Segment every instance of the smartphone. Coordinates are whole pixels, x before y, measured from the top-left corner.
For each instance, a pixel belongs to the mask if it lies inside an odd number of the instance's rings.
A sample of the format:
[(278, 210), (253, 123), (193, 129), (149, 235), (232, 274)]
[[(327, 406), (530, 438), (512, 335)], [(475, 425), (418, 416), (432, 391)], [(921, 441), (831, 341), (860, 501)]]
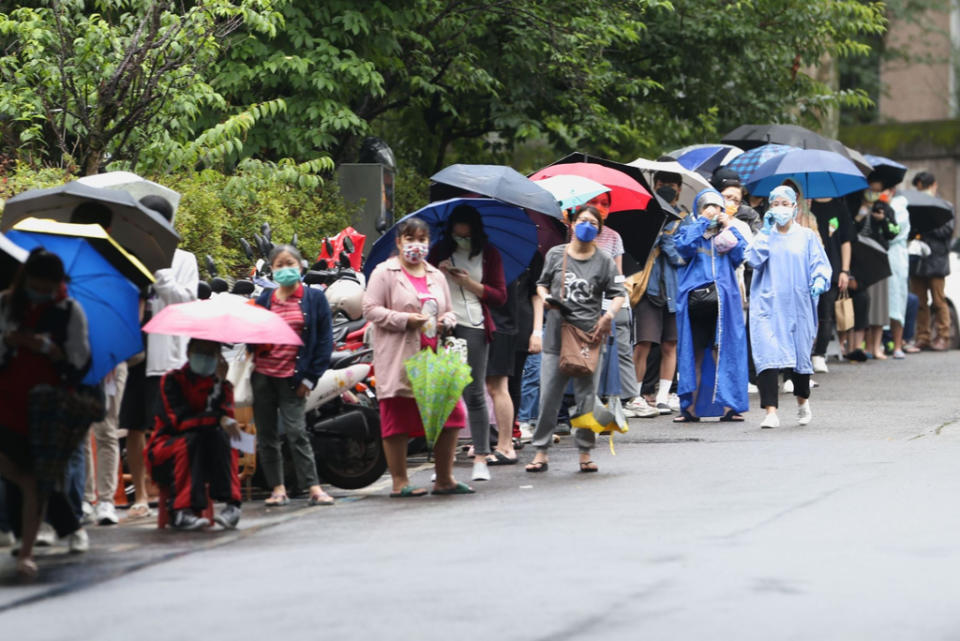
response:
[(457, 267), (452, 267), (447, 270), (450, 274), (457, 276), (463, 276), (467, 275), (467, 271), (465, 269)]
[(567, 315), (570, 314), (570, 309), (561, 301), (551, 296), (549, 296), (544, 300), (555, 309), (561, 312), (561, 314)]

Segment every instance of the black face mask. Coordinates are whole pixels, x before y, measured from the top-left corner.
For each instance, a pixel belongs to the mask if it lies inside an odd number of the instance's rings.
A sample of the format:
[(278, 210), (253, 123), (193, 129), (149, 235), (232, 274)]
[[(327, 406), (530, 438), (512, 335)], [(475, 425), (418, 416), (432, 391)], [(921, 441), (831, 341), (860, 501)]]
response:
[(657, 191), (657, 195), (664, 199), (667, 202), (672, 204), (677, 197), (678, 193), (675, 189), (667, 185), (662, 185)]

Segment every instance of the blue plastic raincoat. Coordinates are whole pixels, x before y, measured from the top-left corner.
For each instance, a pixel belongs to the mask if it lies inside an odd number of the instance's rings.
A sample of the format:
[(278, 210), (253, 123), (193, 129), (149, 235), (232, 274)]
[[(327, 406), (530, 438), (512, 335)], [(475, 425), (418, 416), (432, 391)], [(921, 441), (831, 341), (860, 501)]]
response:
[(758, 373), (770, 369), (791, 368), (801, 374), (813, 374), (811, 352), (817, 332), (817, 308), (819, 297), (811, 296), (811, 286), (817, 276), (822, 277), (825, 283), (831, 283), (832, 270), (817, 233), (794, 222), (785, 234), (775, 228), (768, 233), (758, 233), (745, 253), (746, 262), (754, 269), (750, 295), (750, 334), (754, 364)]
[[(739, 413), (748, 411), (748, 371), (746, 333), (742, 301), (735, 270), (743, 261), (746, 242), (738, 230), (733, 226), (729, 228), (739, 241), (728, 253), (716, 253), (712, 239), (703, 238), (709, 222), (696, 211), (676, 232), (675, 246), (679, 255), (686, 261), (686, 265), (678, 268), (677, 319), (678, 335), (678, 392), (683, 410), (689, 410), (696, 392), (696, 405), (693, 412), (699, 417), (724, 416), (726, 406)], [(716, 282), (719, 306), (716, 341), (717, 345), (717, 358), (714, 362), (713, 350), (706, 348), (700, 369), (700, 385), (697, 389), (696, 357), (688, 311), (688, 295), (694, 289), (703, 287), (712, 282)], [(693, 201), (699, 203), (702, 195), (710, 190), (702, 190)]]
[(905, 320), (908, 292), (909, 268), (909, 257), (907, 249), (907, 242), (910, 236), (910, 227), (909, 214), (905, 197), (895, 196), (890, 203), (896, 215), (896, 222), (900, 229), (896, 237), (890, 241), (888, 249), (888, 259), (891, 270), (891, 277), (887, 278), (889, 302), (889, 318), (903, 324)]

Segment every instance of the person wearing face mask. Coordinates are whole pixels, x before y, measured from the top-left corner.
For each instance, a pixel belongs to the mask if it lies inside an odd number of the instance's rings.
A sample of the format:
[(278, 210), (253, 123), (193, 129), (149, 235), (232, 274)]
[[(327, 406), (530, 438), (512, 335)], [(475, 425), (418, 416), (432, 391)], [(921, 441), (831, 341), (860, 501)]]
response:
[[(901, 231), (895, 219), (896, 215), (892, 207), (888, 204), (892, 191), (884, 188), (882, 184), (871, 175), (868, 180), (872, 187), (865, 193), (869, 195), (863, 204), (855, 219), (856, 226), (858, 233), (875, 241), (885, 250), (889, 248), (889, 244)], [(882, 338), (883, 327), (889, 323), (891, 316), (890, 310), (888, 278), (883, 278), (866, 289), (869, 297), (868, 328), (866, 332), (866, 349), (877, 360), (886, 360)]]
[(269, 506), (284, 506), (290, 501), (284, 484), (282, 442), (278, 424), (278, 412), (283, 424), (283, 437), (288, 443), (300, 488), (309, 488), (309, 505), (332, 505), (334, 501), (320, 486), (312, 447), (306, 428), (304, 408), (307, 396), (329, 365), (333, 344), (330, 307), (322, 291), (303, 286), (300, 280), (303, 261), (299, 251), (291, 245), (279, 245), (272, 250), (268, 259), (277, 288), (264, 290), (255, 302), (281, 316), (302, 339), (303, 345), (282, 345), (254, 346), (254, 371), (251, 378), (254, 416), (258, 431), (258, 462), (272, 491), (265, 503)]
[(720, 193), (711, 188), (701, 191), (694, 200), (694, 215), (682, 225), (676, 235), (675, 248), (686, 264), (679, 268), (677, 303), (679, 395), (681, 402), (681, 415), (673, 420), (678, 423), (698, 422), (703, 416), (718, 416), (723, 421), (742, 421), (740, 414), (748, 409), (747, 384), (748, 369), (745, 329), (742, 300), (735, 270), (742, 264), (746, 241), (725, 210), (725, 202)]
[(38, 247), (31, 252), (11, 288), (0, 293), (0, 451), (0, 474), (6, 484), (7, 517), (13, 531), (21, 540), (16, 572), (24, 579), (32, 579), (38, 571), (31, 555), (43, 514), (61, 537), (77, 535), (87, 540), (75, 512), (62, 490), (41, 495), (33, 466), (29, 436), (29, 393), (42, 384), (73, 390), (82, 380), (91, 362), (86, 317), (81, 306), (67, 296), (64, 266), (59, 257)]
[[(450, 289), (452, 309), (457, 319), (454, 335), (466, 341), (472, 380), (463, 393), (467, 409), (474, 456), (472, 480), (479, 481), (489, 480), (488, 457), (491, 453), (490, 440), (490, 420), (486, 399), (485, 382), (490, 343), (495, 339), (496, 326), (490, 307), (502, 307), (508, 300), (500, 252), (488, 241), (479, 212), (469, 205), (458, 205), (451, 213), (446, 223), (443, 237), (432, 248), (428, 257), (429, 262), (444, 272)], [(512, 430), (512, 423), (499, 428)], [(502, 407), (500, 415), (507, 415)]]
[[(946, 276), (950, 275), (949, 254), (949, 244), (954, 232), (955, 216), (948, 221), (933, 230), (913, 235), (914, 239), (926, 244), (930, 250), (929, 254), (912, 263), (910, 267), (910, 291), (918, 297), (917, 324), (915, 346), (921, 350), (946, 351), (949, 347), (950, 325), (950, 314), (944, 291)], [(936, 196), (937, 183), (933, 173), (922, 171), (915, 176), (912, 183), (916, 189)], [(937, 338), (931, 342), (930, 319), (931, 306), (934, 314)]]
[[(430, 227), (420, 218), (409, 218), (398, 225), (396, 237), (397, 254), (376, 267), (370, 278), (363, 300), (363, 315), (372, 325), (373, 361), (377, 377), (377, 394), (380, 412), (380, 426), (384, 449), (392, 481), (391, 498), (412, 498), (426, 495), (428, 490), (411, 486), (407, 466), (408, 439), (424, 435), (421, 416), (411, 388), (404, 364), (422, 349), (437, 349), (440, 331), (452, 329), (458, 322), (451, 305), (451, 292), (443, 273), (427, 261), (430, 238)], [(466, 423), (466, 413), (462, 400), (448, 418), (434, 447), (436, 477), (433, 490), (434, 494), (471, 494), (473, 489), (453, 478), (453, 466), (458, 432)]]
[(233, 389), (226, 377), (226, 364), (221, 355), (221, 343), (191, 338), (188, 344), (188, 363), (167, 373), (161, 379), (161, 409), (157, 416), (155, 429), (144, 453), (151, 476), (158, 484), (171, 487), (171, 527), (181, 530), (197, 530), (211, 525), (206, 518), (196, 516), (207, 508), (207, 485), (211, 499), (225, 502), (226, 506), (215, 516), (215, 521), (227, 530), (236, 528), (241, 512), (241, 489), (238, 473), (238, 451), (231, 446), (231, 438), (238, 438), (241, 433), (233, 412)]
[[(568, 383), (572, 380), (576, 407), (571, 416), (589, 415), (593, 410), (601, 367), (596, 367), (594, 374), (573, 378), (559, 370), (563, 323), (567, 322), (592, 335), (592, 341), (600, 340), (610, 333), (615, 316), (625, 301), (625, 290), (619, 281), (615, 263), (609, 255), (596, 247), (595, 240), (603, 226), (603, 219), (594, 207), (584, 207), (573, 218), (573, 237), (569, 244), (558, 245), (550, 249), (545, 258), (543, 270), (537, 282), (538, 293), (548, 310), (545, 330), (542, 317), (534, 317), (534, 333), (542, 331), (541, 397), (539, 414), (532, 442), (537, 451), (533, 461), (524, 468), (531, 473), (545, 472), (548, 468), (548, 449), (552, 443), (559, 409)], [(595, 444), (596, 434), (588, 429), (575, 429), (575, 437), (579, 452), (579, 471), (585, 473), (598, 472), (598, 465), (591, 460), (590, 453)], [(611, 299), (610, 307), (604, 312), (602, 302), (606, 298)]]
[(779, 372), (790, 368), (798, 409), (797, 420), (800, 425), (807, 425), (812, 419), (810, 404), (810, 376), (813, 372), (811, 352), (817, 331), (817, 308), (819, 296), (830, 288), (832, 270), (817, 233), (796, 223), (798, 194), (790, 187), (781, 185), (770, 192), (770, 208), (766, 213), (761, 231), (746, 250), (745, 259), (754, 269), (750, 300), (750, 331), (753, 357), (756, 367), (761, 406), (767, 411), (760, 427), (774, 428), (780, 425), (777, 414)]

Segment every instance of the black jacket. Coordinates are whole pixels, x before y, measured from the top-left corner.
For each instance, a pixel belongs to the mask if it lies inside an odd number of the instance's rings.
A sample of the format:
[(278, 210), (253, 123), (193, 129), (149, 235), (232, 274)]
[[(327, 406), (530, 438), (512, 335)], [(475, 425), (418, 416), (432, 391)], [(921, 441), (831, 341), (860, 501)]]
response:
[(955, 218), (953, 218), (943, 225), (931, 231), (921, 234), (914, 235), (914, 238), (918, 238), (927, 244), (931, 250), (931, 255), (917, 260), (911, 259), (910, 275), (923, 278), (945, 277), (950, 274), (949, 257), (949, 248), (955, 225)]

